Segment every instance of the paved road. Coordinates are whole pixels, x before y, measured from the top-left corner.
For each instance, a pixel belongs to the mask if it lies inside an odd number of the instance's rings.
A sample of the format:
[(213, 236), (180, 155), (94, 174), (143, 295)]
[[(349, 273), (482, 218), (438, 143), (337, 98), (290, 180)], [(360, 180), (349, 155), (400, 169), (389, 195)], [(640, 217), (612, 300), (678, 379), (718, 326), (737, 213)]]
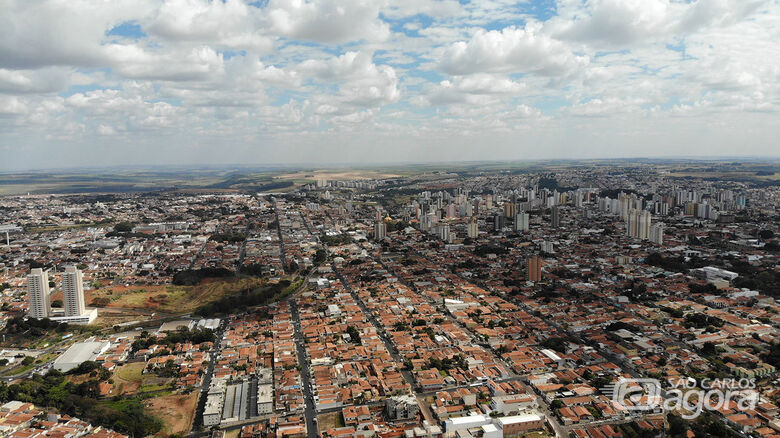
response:
[(209, 365), (206, 371), (201, 387), (201, 394), (197, 405), (193, 422), (193, 432), (189, 436), (198, 436), (195, 430), (202, 427), (203, 414), (207, 398), (209, 387), (213, 376), (213, 372), (216, 361), (220, 351), (222, 336), (224, 332), (225, 325), (225, 321), (223, 320), (215, 334), (217, 339), (210, 354), (210, 358)]
[(277, 232), (279, 241), (280, 249), (280, 259), (282, 263), (283, 270), (286, 274), (288, 268), (286, 260), (286, 256), (284, 242), (282, 233), (281, 229), (281, 225), (279, 221), (279, 217), (275, 199), (274, 198), (273, 205), (274, 213), (277, 225)]
[(318, 438), (318, 433), (317, 426), (314, 420), (317, 414), (315, 409), (312, 388), (310, 378), (310, 370), (308, 358), (306, 357), (305, 345), (300, 322), (300, 315), (295, 300), (290, 300), (290, 307), (296, 338), (296, 344), (298, 359), (301, 369), (302, 390), (305, 401), (305, 419), (308, 438)]
[[(371, 312), (343, 276), (337, 269), (332, 268), (337, 277), (341, 281), (343, 286), (352, 296), (365, 315), (368, 320), (375, 328), (380, 338), (383, 342), (386, 348), (396, 363), (402, 366), (403, 360), (394, 345), (387, 336), (383, 326), (376, 320)], [(406, 381), (412, 389), (416, 388), (415, 380), (412, 373), (405, 369), (401, 368), (401, 373)]]
[[(569, 434), (559, 422), (550, 410), (544, 399), (525, 383), (497, 353), (497, 352), (488, 346), (486, 346), (493, 354), (497, 363), (502, 365), (510, 376), (508, 378), (493, 380), (497, 382), (510, 381), (518, 381), (525, 390), (526, 393), (533, 395), (536, 399), (539, 409), (546, 417), (554, 432), (558, 438), (566, 438)], [(386, 270), (396, 276), (400, 282), (414, 291), (435, 307), (439, 308), (441, 303), (435, 302), (427, 296), (419, 291), (414, 284), (410, 284), (396, 274), (384, 261), (381, 257), (375, 257), (375, 260)], [(447, 311), (443, 309), (442, 313), (452, 322), (466, 331), (471, 334), (473, 339), (477, 339), (477, 335), (460, 321), (455, 318)], [(483, 285), (477, 284), (470, 279), (462, 277), (460, 278), (471, 284), (481, 287), (486, 290), (492, 290)], [(412, 251), (415, 255), (425, 258), (422, 254)], [(497, 295), (497, 292), (492, 292)], [(467, 387), (468, 385), (462, 386)]]

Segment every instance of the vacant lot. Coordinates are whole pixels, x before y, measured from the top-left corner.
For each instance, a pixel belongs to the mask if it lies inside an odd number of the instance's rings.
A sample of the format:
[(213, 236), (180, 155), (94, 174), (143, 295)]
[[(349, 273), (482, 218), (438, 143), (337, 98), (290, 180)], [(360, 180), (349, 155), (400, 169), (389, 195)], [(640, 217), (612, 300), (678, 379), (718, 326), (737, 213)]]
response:
[(155, 285), (151, 286), (110, 286), (85, 292), (85, 300), (92, 305), (105, 304), (100, 307), (132, 309), (145, 309), (164, 313), (181, 314), (191, 312), (203, 304), (211, 302), (246, 289), (257, 287), (263, 284), (263, 280), (258, 278), (232, 278), (230, 279), (206, 280), (196, 286)]
[(190, 394), (174, 394), (147, 400), (145, 409), (147, 413), (160, 419), (164, 423), (163, 430), (157, 435), (164, 436), (175, 434), (185, 434), (190, 430), (192, 423), (198, 399), (199, 392), (195, 391)]
[(341, 412), (334, 412), (332, 413), (319, 415), (317, 419), (318, 423), (318, 428), (321, 436), (324, 431), (334, 428), (344, 427), (344, 423), (343, 418)]
[(143, 374), (145, 363), (141, 362), (137, 362), (127, 364), (117, 368), (114, 372), (113, 377), (114, 384), (113, 389), (113, 395), (126, 395), (157, 391), (167, 388), (172, 379), (168, 378), (162, 378), (150, 373), (148, 374)]

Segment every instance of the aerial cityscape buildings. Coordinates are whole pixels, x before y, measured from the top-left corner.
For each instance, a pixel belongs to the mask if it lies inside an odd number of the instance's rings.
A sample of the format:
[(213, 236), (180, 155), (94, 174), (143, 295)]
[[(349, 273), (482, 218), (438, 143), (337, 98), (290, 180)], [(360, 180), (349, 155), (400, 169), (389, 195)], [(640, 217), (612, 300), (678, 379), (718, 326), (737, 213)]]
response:
[[(171, 431), (182, 434), (237, 433), (243, 436), (342, 437), (619, 437), (646, 436), (703, 437), (748, 431), (769, 438), (778, 432), (778, 344), (777, 213), (780, 191), (758, 179), (678, 179), (679, 163), (636, 166), (549, 164), (540, 172), (447, 171), (355, 179), (316, 178), (272, 193), (218, 189), (111, 194), (13, 195), (0, 198), (4, 221), (18, 228), (0, 254), (2, 324), (0, 429), (18, 434), (56, 433), (77, 413), (85, 436), (146, 436)], [(702, 379), (746, 379), (755, 404), (704, 410), (693, 419), (682, 409), (652, 405), (634, 410), (637, 401), (617, 399), (610, 387), (630, 384), (633, 378), (657, 384), (667, 398), (681, 381), (699, 391)], [(42, 405), (61, 416), (57, 423), (24, 419)], [(70, 392), (53, 398), (60, 387)]]

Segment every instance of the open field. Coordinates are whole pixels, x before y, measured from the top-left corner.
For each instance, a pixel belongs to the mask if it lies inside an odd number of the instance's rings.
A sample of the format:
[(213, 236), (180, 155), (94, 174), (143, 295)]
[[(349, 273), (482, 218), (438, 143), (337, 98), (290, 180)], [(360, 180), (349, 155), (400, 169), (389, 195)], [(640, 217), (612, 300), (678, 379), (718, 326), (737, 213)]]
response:
[(196, 286), (155, 285), (149, 286), (113, 286), (85, 291), (85, 299), (88, 305), (106, 304), (100, 307), (128, 309), (142, 309), (174, 314), (181, 314), (191, 312), (201, 305), (244, 290), (257, 287), (263, 285), (263, 280), (258, 278), (233, 278), (229, 279), (207, 280)]
[(146, 403), (145, 409), (147, 413), (156, 417), (163, 421), (164, 425), (162, 430), (157, 436), (165, 436), (173, 434), (185, 434), (190, 430), (192, 423), (198, 399), (199, 392), (196, 391), (189, 394), (175, 394), (149, 399)]
[(54, 193), (115, 193), (166, 190), (174, 188), (203, 187), (220, 182), (228, 170), (193, 170), (184, 171), (170, 170), (164, 171), (120, 169), (113, 171), (101, 170), (93, 172), (45, 171), (30, 173), (10, 173), (0, 174), (0, 195)]
[(321, 435), (325, 431), (334, 428), (344, 427), (344, 423), (343, 418), (341, 412), (332, 412), (334, 413), (322, 414), (317, 417), (319, 431)]
[(740, 180), (768, 183), (780, 181), (780, 168), (776, 159), (731, 161), (727, 160), (673, 159), (645, 159), (626, 160), (598, 160), (478, 161), (442, 163), (415, 163), (377, 166), (345, 166), (326, 168), (301, 167), (233, 166), (202, 168), (155, 167), (147, 168), (111, 168), (74, 171), (53, 171), (0, 173), (0, 196), (31, 194), (68, 194), (150, 192), (169, 192), (176, 191), (189, 193), (242, 192), (286, 192), (318, 179), (337, 180), (349, 180), (412, 177), (423, 180), (435, 176), (501, 171), (522, 172), (545, 169), (549, 171), (586, 167), (630, 164), (639, 167), (652, 167), (674, 177), (732, 178)]
[(668, 174), (669, 176), (681, 178), (687, 177), (696, 178), (715, 178), (725, 180), (745, 180), (768, 181), (776, 181), (780, 180), (780, 173), (776, 172), (767, 172), (767, 174), (759, 174), (754, 171), (738, 171), (728, 172), (730, 171), (702, 172), (689, 171), (687, 172), (673, 172)]
[(310, 182), (314, 182), (318, 179), (339, 180), (379, 179), (384, 178), (393, 178), (400, 177), (401, 173), (379, 170), (365, 169), (367, 170), (353, 169), (338, 169), (326, 170), (306, 171), (299, 171), (287, 173), (283, 173), (276, 176), (278, 179)]
[(50, 171), (7, 173), (0, 173), (0, 196), (34, 194), (72, 194), (146, 192), (157, 191), (218, 192), (245, 191), (249, 192), (266, 191), (285, 191), (300, 185), (312, 182), (319, 178), (332, 179), (365, 179), (395, 177), (403, 173), (391, 168), (373, 169), (330, 169), (310, 171), (262, 167), (225, 166), (221, 168), (181, 169), (175, 168), (141, 169), (134, 168), (104, 169), (89, 171)]
[(143, 374), (145, 363), (141, 362), (134, 362), (118, 367), (114, 372), (112, 377), (114, 382), (112, 395), (129, 395), (147, 392), (157, 391), (165, 389), (172, 380), (171, 378), (162, 378), (152, 374)]

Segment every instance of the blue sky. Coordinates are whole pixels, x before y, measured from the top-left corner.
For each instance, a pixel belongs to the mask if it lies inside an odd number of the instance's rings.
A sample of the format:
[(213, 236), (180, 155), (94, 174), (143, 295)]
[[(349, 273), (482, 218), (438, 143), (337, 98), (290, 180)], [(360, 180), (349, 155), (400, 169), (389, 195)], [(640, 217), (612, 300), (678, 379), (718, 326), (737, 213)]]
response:
[(777, 119), (780, 102), (780, 0), (531, 0), (527, 1), (385, 0), (270, 0), (250, 3), (243, 0), (130, 0), (65, 2), (11, 0), (0, 14), (0, 150), (4, 157), (0, 170), (79, 165), (152, 164), (447, 161), (485, 159), (578, 158), (689, 155), (776, 155)]

